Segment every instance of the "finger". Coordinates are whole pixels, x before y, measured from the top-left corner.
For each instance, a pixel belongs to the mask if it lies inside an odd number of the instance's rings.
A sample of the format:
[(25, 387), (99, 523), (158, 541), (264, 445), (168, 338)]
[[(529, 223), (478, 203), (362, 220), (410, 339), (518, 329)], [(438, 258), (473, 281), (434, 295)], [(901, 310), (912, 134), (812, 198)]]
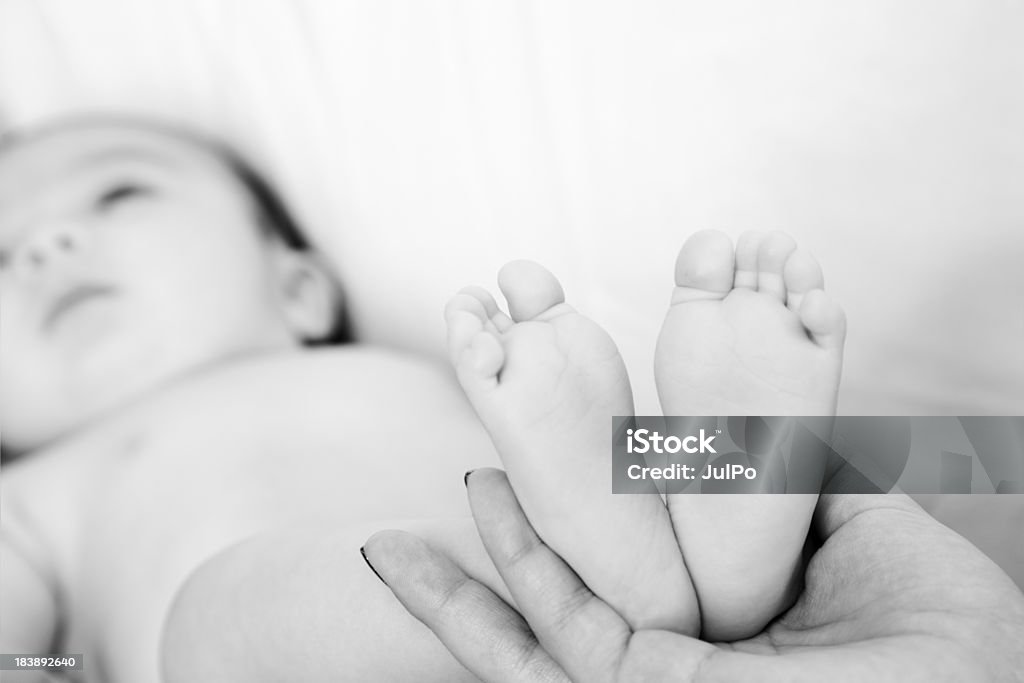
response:
[(541, 645), (573, 680), (593, 682), (614, 680), (631, 635), (630, 627), (613, 609), (592, 593), (567, 564), (543, 543), (531, 526), (520, 506), (504, 472), (487, 468), (475, 470), (467, 479), (470, 505), (482, 540), (495, 566)]
[(402, 531), (382, 531), (370, 537), (363, 549), (368, 562), (407, 610), (428, 627), (463, 666), (487, 683), (563, 683), (569, 680), (565, 674), (542, 648), (522, 617), (488, 588), (468, 576), (446, 556), (434, 550), (416, 536)]

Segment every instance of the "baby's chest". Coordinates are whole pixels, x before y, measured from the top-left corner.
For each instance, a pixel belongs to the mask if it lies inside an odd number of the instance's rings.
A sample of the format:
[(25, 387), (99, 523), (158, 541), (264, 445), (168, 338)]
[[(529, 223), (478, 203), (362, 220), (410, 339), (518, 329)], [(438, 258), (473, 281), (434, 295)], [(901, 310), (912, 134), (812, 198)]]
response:
[(369, 483), (389, 481), (395, 458), (373, 457), (385, 447), (378, 429), (346, 421), (345, 416), (313, 417), (300, 404), (263, 400), (236, 403), (215, 395), (212, 399), (163, 406), (108, 431), (109, 438), (92, 440), (83, 456), (93, 463), (87, 479), (79, 487), (73, 525), (62, 530), (59, 522), (52, 527), (80, 617), (86, 624), (131, 633), (148, 612), (162, 613), (173, 594), (195, 567), (226, 546), (257, 532), (310, 518), (329, 516), (345, 521), (366, 515), (388, 516), (386, 498), (366, 496)]

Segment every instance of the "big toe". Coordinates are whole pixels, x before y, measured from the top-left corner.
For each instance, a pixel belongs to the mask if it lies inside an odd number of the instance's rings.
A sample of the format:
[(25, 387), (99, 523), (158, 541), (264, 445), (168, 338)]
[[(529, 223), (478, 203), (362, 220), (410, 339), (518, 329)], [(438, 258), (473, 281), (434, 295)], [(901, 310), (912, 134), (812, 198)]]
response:
[(735, 269), (735, 252), (731, 241), (725, 233), (715, 230), (705, 230), (696, 233), (688, 238), (682, 247), (677, 258), (675, 272), (676, 289), (671, 300), (673, 304), (699, 300), (710, 300), (721, 299), (733, 289)]
[(565, 302), (564, 292), (557, 278), (544, 267), (532, 261), (518, 259), (507, 264), (499, 271), (498, 278), (499, 287), (507, 300), (511, 317), (514, 321), (519, 322), (535, 319), (550, 309)]

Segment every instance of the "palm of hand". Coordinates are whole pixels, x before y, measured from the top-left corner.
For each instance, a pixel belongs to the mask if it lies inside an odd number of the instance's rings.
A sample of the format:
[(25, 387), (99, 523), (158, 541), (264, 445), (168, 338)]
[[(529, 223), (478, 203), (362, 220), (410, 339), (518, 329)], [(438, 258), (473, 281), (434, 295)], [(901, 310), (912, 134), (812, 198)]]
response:
[(903, 500), (893, 496), (879, 507), (863, 508), (853, 496), (835, 497), (825, 508), (821, 521), (827, 540), (810, 561), (806, 572), (805, 587), (796, 605), (752, 639), (726, 644), (710, 645), (691, 641), (674, 643), (681, 657), (661, 661), (669, 667), (652, 670), (650, 663), (657, 659), (649, 649), (666, 647), (665, 634), (649, 639), (635, 636), (623, 663), (620, 680), (704, 680), (732, 680), (935, 681), (1019, 680), (1024, 672), (1024, 596), (1003, 572), (965, 540)]

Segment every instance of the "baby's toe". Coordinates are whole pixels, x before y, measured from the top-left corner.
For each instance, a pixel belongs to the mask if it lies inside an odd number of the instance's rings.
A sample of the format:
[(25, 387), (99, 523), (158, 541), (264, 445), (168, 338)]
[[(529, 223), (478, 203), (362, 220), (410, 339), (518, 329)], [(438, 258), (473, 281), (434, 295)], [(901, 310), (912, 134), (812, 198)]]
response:
[(784, 285), (786, 292), (786, 306), (795, 313), (799, 313), (804, 296), (811, 290), (824, 289), (824, 280), (821, 268), (817, 261), (808, 251), (798, 248), (790, 256), (785, 264), (783, 273)]
[(792, 237), (782, 232), (776, 231), (766, 235), (759, 247), (758, 254), (758, 291), (773, 296), (779, 301), (784, 303), (786, 299), (786, 292), (783, 272), (785, 263), (796, 248), (796, 244)]
[(474, 285), (463, 288), (459, 293), (470, 296), (478, 300), (484, 309), (486, 317), (490, 324), (485, 324), (486, 328), (499, 333), (507, 331), (513, 324), (511, 318), (503, 311), (499, 307), (493, 296), (486, 289)]
[(482, 389), (495, 388), (498, 384), (498, 376), (505, 362), (505, 353), (502, 345), (496, 335), (488, 331), (483, 331), (472, 337), (455, 366), (456, 372), (462, 386), (470, 395), (471, 400), (476, 392)]
[(735, 275), (735, 254), (731, 240), (722, 232), (714, 230), (706, 230), (695, 233), (688, 238), (682, 247), (677, 258), (675, 270), (675, 281), (677, 286), (672, 297), (672, 304), (685, 303), (694, 301), (723, 299), (732, 289)]
[(516, 322), (521, 322), (536, 319), (565, 301), (563, 289), (555, 276), (545, 268), (534, 262), (525, 260), (518, 260), (506, 264), (498, 274), (499, 287), (508, 302), (511, 319)]
[(757, 290), (758, 282), (758, 253), (765, 234), (758, 231), (746, 231), (740, 237), (737, 242), (735, 260), (735, 266), (736, 270), (734, 284), (734, 288), (743, 288)]
[[(452, 364), (457, 366), (477, 335), (489, 333), (493, 325), (488, 314), (488, 308), (492, 306), (497, 309), (493, 299), (481, 288), (466, 288), (449, 300), (445, 308), (445, 318), (448, 332), (447, 339), (449, 355)], [(486, 301), (490, 299), (490, 306)]]
[(820, 289), (815, 289), (804, 293), (799, 312), (800, 320), (814, 341), (822, 348), (839, 349), (843, 346), (846, 330), (846, 320), (844, 311), (830, 296)]

